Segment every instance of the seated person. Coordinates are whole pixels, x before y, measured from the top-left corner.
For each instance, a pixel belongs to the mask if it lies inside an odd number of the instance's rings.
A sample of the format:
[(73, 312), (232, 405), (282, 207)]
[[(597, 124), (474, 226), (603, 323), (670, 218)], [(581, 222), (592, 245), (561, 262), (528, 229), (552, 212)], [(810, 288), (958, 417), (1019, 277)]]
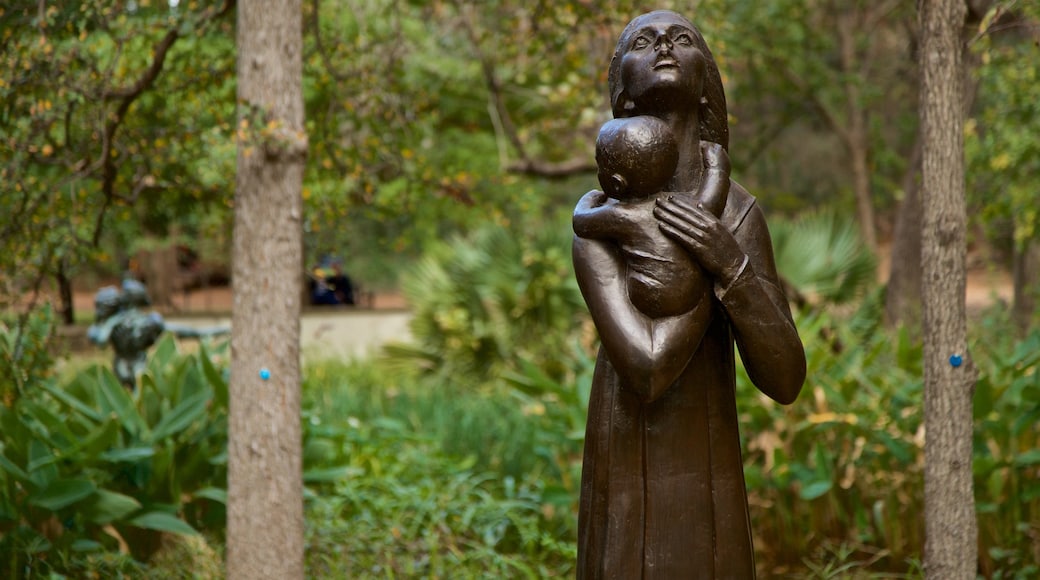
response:
[(351, 280), (342, 270), (342, 265), (338, 262), (333, 262), (332, 267), (332, 274), (325, 278), (325, 282), (334, 294), (338, 304), (350, 305), (354, 305), (355, 301), (353, 287)]
[(312, 305), (335, 305), (339, 303), (335, 293), (326, 280), (326, 273), (319, 267), (314, 267), (310, 275), (309, 285)]
[[(652, 318), (672, 316), (689, 311), (712, 292), (712, 284), (695, 260), (677, 243), (661, 230), (653, 212), (657, 198), (675, 194), (663, 192), (678, 164), (678, 147), (666, 123), (651, 115), (610, 120), (602, 127), (596, 142), (596, 156), (599, 169), (598, 176), (603, 192), (592, 190), (579, 201), (573, 216), (574, 231), (579, 237), (615, 240), (628, 264), (628, 297), (640, 311)], [(705, 170), (698, 200), (701, 206), (717, 217), (725, 207), (729, 190), (729, 161), (725, 150), (717, 143), (701, 142)]]

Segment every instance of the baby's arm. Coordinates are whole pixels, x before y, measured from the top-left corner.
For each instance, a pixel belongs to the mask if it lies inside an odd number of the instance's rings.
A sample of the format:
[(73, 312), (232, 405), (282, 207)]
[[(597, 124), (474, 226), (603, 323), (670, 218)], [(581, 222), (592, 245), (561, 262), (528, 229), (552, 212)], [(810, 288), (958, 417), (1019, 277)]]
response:
[(705, 209), (717, 217), (721, 215), (726, 205), (730, 186), (730, 162), (726, 150), (719, 144), (707, 141), (701, 141), (701, 148), (704, 165), (704, 179), (699, 194), (699, 204)]
[(574, 211), (573, 218), (573, 230), (580, 237), (591, 239), (600, 239), (613, 237), (617, 234), (616, 222), (620, 212), (617, 200), (610, 198), (600, 190), (592, 190), (583, 196), (579, 201)]

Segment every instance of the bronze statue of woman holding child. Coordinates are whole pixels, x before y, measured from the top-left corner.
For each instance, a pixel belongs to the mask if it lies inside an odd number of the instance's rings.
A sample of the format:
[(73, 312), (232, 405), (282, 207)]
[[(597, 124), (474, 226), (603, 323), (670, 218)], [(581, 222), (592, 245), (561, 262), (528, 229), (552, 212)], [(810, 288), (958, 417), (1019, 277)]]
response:
[(579, 517), (578, 578), (754, 578), (755, 570), (736, 409), (734, 343), (754, 386), (776, 401), (787, 405), (797, 397), (805, 377), (805, 355), (775, 269), (771, 243), (763, 213), (750, 193), (729, 178), (727, 111), (719, 70), (701, 34), (688, 20), (671, 11), (656, 11), (636, 17), (622, 32), (608, 74), (613, 117), (626, 123), (604, 128), (598, 148), (602, 191), (588, 192), (576, 208), (573, 256), (577, 279), (603, 343), (596, 363), (586, 434)]

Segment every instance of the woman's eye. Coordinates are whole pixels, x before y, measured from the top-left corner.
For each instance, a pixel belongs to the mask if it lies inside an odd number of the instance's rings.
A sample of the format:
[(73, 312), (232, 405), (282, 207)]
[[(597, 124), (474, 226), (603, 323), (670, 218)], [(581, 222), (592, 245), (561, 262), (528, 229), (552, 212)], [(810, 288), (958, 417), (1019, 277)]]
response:
[(633, 42), (632, 49), (641, 49), (646, 47), (650, 45), (650, 41), (645, 37), (640, 36), (636, 38)]
[(682, 33), (675, 38), (675, 43), (680, 45), (689, 46), (693, 44), (693, 40), (691, 36), (686, 33)]

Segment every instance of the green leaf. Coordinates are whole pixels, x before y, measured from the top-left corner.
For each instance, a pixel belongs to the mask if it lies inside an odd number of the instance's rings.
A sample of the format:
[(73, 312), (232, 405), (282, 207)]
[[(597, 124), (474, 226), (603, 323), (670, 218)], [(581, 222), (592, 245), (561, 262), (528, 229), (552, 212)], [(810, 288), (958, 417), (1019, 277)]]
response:
[(186, 535), (198, 535), (197, 531), (184, 521), (172, 514), (166, 512), (154, 511), (140, 515), (128, 521), (130, 525), (141, 528)]
[(54, 481), (40, 492), (30, 497), (29, 503), (52, 511), (56, 511), (73, 504), (93, 494), (96, 490), (96, 486), (90, 480), (79, 478), (63, 479)]
[(205, 414), (207, 406), (212, 398), (210, 392), (203, 391), (184, 400), (175, 408), (164, 416), (155, 426), (151, 435), (151, 441), (159, 441), (178, 433), (186, 428)]
[(194, 498), (199, 498), (212, 500), (226, 505), (227, 501), (227, 492), (226, 490), (213, 487), (208, 487), (196, 491), (192, 494)]
[(177, 349), (175, 341), (171, 334), (165, 333), (157, 344), (149, 362), (148, 368), (152, 371), (154, 376), (161, 376), (161, 370), (169, 364), (177, 356)]
[(147, 427), (140, 415), (129, 393), (113, 374), (104, 375), (99, 383), (100, 395), (108, 404), (119, 419), (124, 429), (132, 435), (138, 437), (143, 437), (147, 431)]
[(1038, 464), (1040, 464), (1040, 449), (1033, 449), (1022, 453), (1017, 456), (1014, 461), (1015, 465), (1020, 466), (1028, 466)]
[(97, 491), (83, 506), (82, 513), (87, 519), (97, 524), (103, 525), (123, 518), (140, 509), (142, 505), (135, 498), (126, 495), (102, 489)]
[(0, 469), (1, 469), (10, 474), (23, 483), (29, 481), (29, 475), (15, 464), (5, 457), (1, 451), (0, 453)]
[(155, 450), (151, 447), (134, 447), (132, 448), (116, 449), (107, 451), (101, 454), (100, 458), (107, 461), (116, 462), (135, 462), (142, 459), (149, 458), (155, 455)]
[(229, 396), (228, 385), (221, 373), (215, 366), (210, 359), (209, 351), (204, 342), (200, 344), (199, 357), (203, 371), (209, 383), (213, 389), (215, 402), (221, 407), (226, 409), (229, 404)]
[(827, 493), (832, 488), (832, 482), (829, 480), (819, 480), (809, 484), (802, 488), (799, 494), (802, 499), (807, 500), (813, 500)]
[(58, 476), (58, 471), (54, 464), (56, 458), (48, 447), (37, 439), (32, 439), (29, 445), (29, 460), (27, 468), (30, 479), (34, 484), (41, 488), (47, 488)]
[[(43, 406), (24, 399), (19, 402), (19, 408), (34, 419), (47, 431), (46, 435), (48, 440), (55, 442), (62, 440), (69, 445), (79, 439), (69, 429), (67, 425), (67, 421), (57, 415), (50, 410)], [(57, 445), (64, 448), (67, 445)], [(61, 436), (56, 440), (55, 435)], [(39, 433), (34, 429), (38, 435), (43, 435)]]
[(348, 466), (332, 468), (307, 470), (303, 474), (303, 481), (306, 483), (329, 483), (338, 481), (355, 476), (364, 472), (360, 468)]
[(98, 542), (87, 539), (81, 538), (72, 542), (71, 549), (76, 552), (83, 552), (98, 551), (103, 549), (103, 545)]
[(105, 419), (104, 415), (97, 410), (90, 407), (78, 399), (70, 395), (63, 390), (52, 385), (45, 381), (43, 381), (37, 384), (39, 387), (70, 408), (91, 419), (97, 423), (102, 423)]
[(116, 419), (113, 417), (84, 437), (73, 447), (67, 451), (67, 455), (74, 456), (81, 454), (86, 459), (92, 459), (103, 454), (105, 450), (115, 444), (119, 434), (119, 425)]

